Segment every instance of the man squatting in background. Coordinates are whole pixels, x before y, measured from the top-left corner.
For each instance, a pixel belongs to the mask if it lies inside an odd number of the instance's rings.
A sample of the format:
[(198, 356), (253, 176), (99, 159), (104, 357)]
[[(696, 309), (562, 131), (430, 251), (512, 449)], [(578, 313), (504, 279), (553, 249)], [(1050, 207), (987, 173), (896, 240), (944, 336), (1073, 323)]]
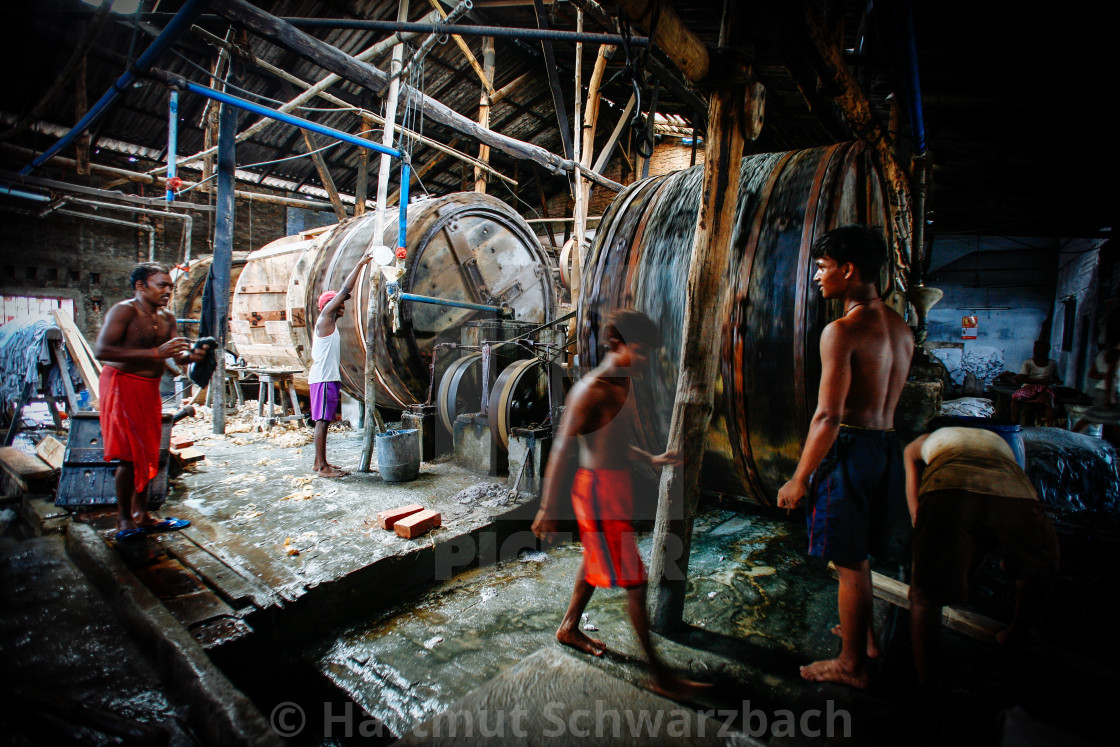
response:
[(135, 297), (115, 304), (108, 312), (94, 347), (94, 355), (105, 363), (99, 379), (100, 419), (105, 461), (121, 460), (114, 477), (118, 506), (116, 541), (140, 540), (149, 531), (175, 531), (189, 526), (190, 522), (172, 517), (157, 521), (147, 512), (149, 484), (158, 473), (162, 428), (162, 403), (159, 384), (168, 358), (182, 364), (201, 361), (206, 355), (205, 349), (197, 346), (192, 351), (186, 338), (176, 336), (176, 317), (166, 308), (174, 286), (167, 268), (160, 264), (145, 263), (136, 266), (129, 275)]
[(816, 662), (801, 668), (803, 678), (813, 681), (830, 681), (862, 688), (869, 684), (867, 658), (879, 654), (872, 627), (872, 588), (868, 556), (885, 551), (895, 507), (901, 512), (904, 489), (902, 444), (893, 431), (894, 412), (908, 373), (914, 345), (911, 332), (904, 320), (881, 300), (877, 279), (887, 259), (887, 247), (880, 229), (848, 225), (826, 233), (812, 248), (817, 268), (814, 278), (824, 299), (842, 300), (844, 314), (824, 328), (821, 338), (821, 381), (816, 409), (795, 475), (778, 491), (778, 507), (795, 509), (808, 494), (807, 515), (810, 555), (833, 561), (840, 575), (838, 601), (842, 647), (837, 659)]
[(321, 477), (341, 477), (350, 473), (337, 466), (328, 463), (326, 453), (326, 441), (329, 424), (339, 413), (341, 389), (340, 358), (340, 336), (337, 325), (345, 313), (345, 301), (349, 298), (360, 271), (372, 258), (372, 251), (367, 251), (358, 261), (337, 291), (327, 290), (318, 297), (318, 308), (320, 312), (315, 324), (312, 345), (312, 364), (308, 372), (311, 406), (311, 418), (314, 422), (314, 459), (313, 470)]
[(579, 630), (580, 619), (596, 587), (626, 589), (630, 620), (654, 673), (653, 690), (678, 699), (703, 686), (676, 676), (665, 667), (653, 648), (645, 603), (647, 578), (637, 547), (632, 521), (635, 513), (629, 468), (630, 460), (643, 461), (655, 470), (681, 461), (677, 451), (653, 455), (634, 445), (637, 414), (631, 379), (647, 372), (651, 355), (661, 344), (660, 331), (651, 319), (638, 311), (626, 309), (611, 313), (602, 327), (602, 336), (607, 342), (607, 351), (600, 365), (579, 380), (569, 394), (545, 475), (542, 501), (531, 530), (544, 541), (556, 538), (557, 512), (569, 489), (583, 547), (583, 558), (568, 609), (555, 636), (561, 643), (600, 657), (607, 646)]
[(1020, 468), (1009, 445), (997, 434), (977, 428), (943, 427), (916, 439), (905, 448), (906, 495), (914, 531), (912, 580), (910, 590), (913, 652), (920, 684), (931, 684), (943, 605), (965, 603), (968, 597), (968, 579), (988, 550), (998, 548), (1003, 556), (1002, 569), (1017, 582), (1011, 625), (995, 636), (1000, 644), (1015, 642), (1031, 621), (1058, 571), (1059, 548), (1056, 532), (1025, 472)]

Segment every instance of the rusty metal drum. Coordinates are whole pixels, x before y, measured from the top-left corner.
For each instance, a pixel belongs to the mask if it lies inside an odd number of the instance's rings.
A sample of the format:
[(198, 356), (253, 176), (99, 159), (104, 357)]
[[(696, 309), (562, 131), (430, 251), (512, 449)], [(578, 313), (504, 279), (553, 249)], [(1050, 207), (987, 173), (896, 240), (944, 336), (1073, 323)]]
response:
[[(809, 250), (816, 239), (834, 227), (856, 223), (883, 227), (892, 256), (879, 285), (884, 296), (897, 303), (904, 266), (890, 215), (887, 192), (871, 152), (859, 142), (793, 152), (754, 155), (743, 159), (736, 220), (723, 298), (711, 298), (710, 310), (722, 321), (712, 352), (719, 360), (713, 416), (705, 449), (703, 482), (708, 489), (745, 496), (762, 504), (773, 504), (778, 488), (793, 474), (815, 405), (820, 376), (819, 341), (821, 330), (838, 312), (835, 302), (823, 302), (811, 282), (814, 270)], [(620, 193), (605, 214), (583, 271), (579, 326), (580, 361), (596, 366), (603, 350), (599, 327), (610, 310), (629, 306), (647, 313), (663, 330), (663, 346), (649, 374), (635, 383), (642, 446), (656, 451), (665, 447), (674, 402), (686, 301), (686, 284), (699, 204), (702, 166), (637, 182)]]

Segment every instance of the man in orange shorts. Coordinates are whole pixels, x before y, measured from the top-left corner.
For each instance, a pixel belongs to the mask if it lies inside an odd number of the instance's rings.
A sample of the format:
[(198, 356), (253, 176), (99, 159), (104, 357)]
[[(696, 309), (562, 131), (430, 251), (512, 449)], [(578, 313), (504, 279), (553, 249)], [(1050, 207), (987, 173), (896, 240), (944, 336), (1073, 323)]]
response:
[(144, 263), (135, 267), (129, 277), (136, 296), (111, 307), (94, 347), (95, 357), (105, 362), (99, 382), (100, 416), (105, 459), (121, 461), (115, 476), (118, 511), (116, 539), (120, 542), (140, 539), (150, 531), (175, 531), (189, 526), (189, 521), (169, 517), (157, 522), (147, 511), (148, 485), (157, 474), (162, 430), (162, 402), (158, 386), (168, 358), (182, 364), (201, 361), (206, 351), (198, 346), (192, 352), (188, 339), (176, 336), (176, 318), (166, 307), (174, 287), (166, 267), (153, 263)]
[(633, 445), (636, 414), (630, 379), (647, 370), (651, 353), (660, 346), (660, 331), (646, 315), (632, 310), (619, 310), (609, 316), (602, 330), (608, 349), (600, 365), (582, 378), (569, 393), (546, 471), (541, 506), (531, 529), (540, 539), (553, 539), (557, 533), (557, 511), (568, 484), (583, 546), (583, 560), (570, 603), (556, 635), (561, 643), (600, 657), (606, 649), (604, 642), (591, 638), (579, 629), (580, 619), (596, 587), (626, 589), (630, 619), (654, 674), (653, 689), (672, 697), (683, 697), (700, 685), (670, 674), (657, 656), (652, 645), (645, 602), (647, 576), (638, 551), (632, 524), (634, 510), (629, 468), (630, 460), (643, 461), (655, 469), (681, 461), (676, 451), (653, 455)]

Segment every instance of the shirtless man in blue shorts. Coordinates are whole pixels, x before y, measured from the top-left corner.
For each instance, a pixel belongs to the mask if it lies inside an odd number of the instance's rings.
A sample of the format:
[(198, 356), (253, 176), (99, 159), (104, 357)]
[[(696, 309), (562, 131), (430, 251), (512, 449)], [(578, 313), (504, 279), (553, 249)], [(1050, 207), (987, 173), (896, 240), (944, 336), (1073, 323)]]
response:
[(833, 561), (840, 575), (838, 598), (842, 644), (840, 656), (800, 668), (806, 680), (835, 682), (861, 688), (869, 684), (868, 655), (878, 650), (871, 627), (872, 593), (869, 557), (885, 549), (892, 512), (905, 506), (903, 453), (901, 444), (893, 431), (894, 411), (908, 374), (913, 348), (912, 334), (904, 320), (881, 300), (877, 279), (887, 259), (887, 246), (879, 229), (848, 225), (826, 233), (812, 248), (817, 268), (814, 278), (824, 299), (841, 299), (845, 314), (825, 327), (820, 342), (822, 369), (818, 403), (795, 475), (778, 492), (778, 507), (796, 509), (807, 496), (809, 555)]

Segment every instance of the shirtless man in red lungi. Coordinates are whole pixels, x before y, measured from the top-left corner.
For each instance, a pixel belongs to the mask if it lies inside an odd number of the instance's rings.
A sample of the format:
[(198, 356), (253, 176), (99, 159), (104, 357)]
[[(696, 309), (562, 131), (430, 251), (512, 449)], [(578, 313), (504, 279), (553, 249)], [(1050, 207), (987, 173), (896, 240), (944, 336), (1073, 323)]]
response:
[[(608, 351), (599, 366), (581, 378), (569, 394), (546, 471), (541, 505), (531, 529), (543, 541), (557, 538), (557, 510), (569, 485), (583, 547), (583, 561), (567, 611), (556, 634), (559, 642), (599, 657), (607, 649), (604, 643), (583, 633), (578, 626), (595, 587), (626, 589), (630, 619), (654, 674), (653, 689), (671, 697), (681, 697), (702, 685), (675, 676), (666, 669), (653, 649), (645, 603), (647, 579), (631, 523), (634, 511), (629, 469), (630, 460), (643, 461), (655, 469), (681, 461), (677, 451), (653, 455), (633, 445), (636, 414), (630, 378), (641, 375), (648, 369), (650, 354), (660, 346), (660, 331), (649, 317), (632, 309), (612, 312), (602, 329)], [(578, 453), (578, 470), (572, 474)]]
[(159, 384), (167, 358), (182, 364), (200, 361), (206, 353), (201, 347), (191, 351), (188, 339), (176, 336), (175, 315), (166, 309), (174, 286), (167, 269), (161, 264), (145, 263), (136, 266), (129, 277), (136, 296), (111, 307), (94, 346), (95, 357), (105, 362), (99, 381), (100, 418), (106, 461), (121, 460), (114, 479), (118, 504), (117, 541), (127, 541), (141, 538), (150, 531), (175, 531), (189, 526), (189, 521), (170, 517), (157, 522), (147, 511), (148, 484), (157, 475), (162, 427), (162, 405)]

